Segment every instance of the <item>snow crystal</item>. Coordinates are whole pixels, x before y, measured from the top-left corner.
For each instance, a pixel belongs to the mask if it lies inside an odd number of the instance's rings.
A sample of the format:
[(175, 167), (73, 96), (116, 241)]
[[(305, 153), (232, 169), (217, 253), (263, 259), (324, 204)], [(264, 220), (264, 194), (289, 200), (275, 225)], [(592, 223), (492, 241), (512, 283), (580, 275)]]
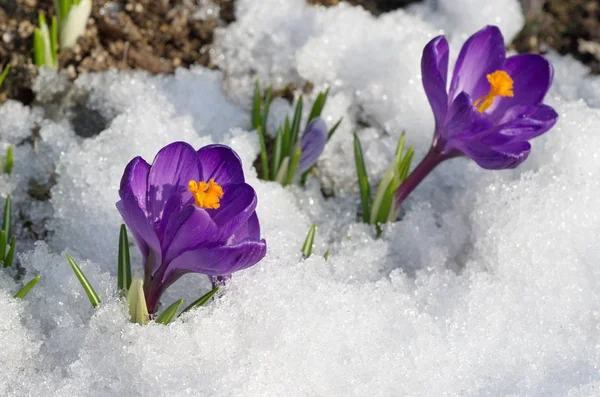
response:
[[(19, 269), (0, 270), (0, 350), (0, 395), (7, 396), (423, 396), (597, 396), (600, 385), (600, 245), (600, 209), (597, 198), (600, 191), (600, 102), (599, 77), (588, 77), (586, 68), (573, 59), (551, 54), (557, 77), (547, 101), (561, 116), (556, 128), (534, 140), (530, 159), (517, 170), (486, 172), (465, 159), (450, 160), (431, 174), (404, 205), (401, 222), (385, 226), (381, 237), (358, 220), (359, 202), (353, 158), (352, 132), (361, 138), (371, 183), (375, 184), (389, 163), (403, 129), (418, 161), (430, 144), (433, 119), (419, 80), (422, 45), (444, 30), (450, 37), (453, 58), (465, 36), (487, 23), (500, 24), (508, 41), (524, 22), (515, 0), (487, 2), (434, 0), (376, 17), (359, 7), (342, 4), (329, 8), (311, 7), (302, 0), (268, 1), (237, 0), (236, 21), (219, 31), (213, 52), (222, 72), (196, 68), (165, 76), (116, 71), (82, 76), (73, 84), (51, 85), (57, 77), (45, 72), (38, 83), (41, 96), (53, 97), (61, 90), (69, 90), (80, 108), (98, 114), (105, 125), (88, 139), (78, 134), (72, 108), (27, 108), (12, 101), (0, 106), (0, 152), (10, 143), (15, 145), (15, 170), (11, 176), (2, 176), (0, 195), (12, 194), (19, 217), (19, 239)], [(115, 206), (120, 178), (127, 162), (138, 154), (150, 162), (162, 145), (181, 139), (197, 147), (216, 142), (231, 145), (241, 156), (247, 180), (257, 190), (259, 221), (269, 248), (264, 261), (234, 277), (211, 304), (186, 314), (168, 327), (152, 324), (144, 327), (129, 323), (123, 300), (116, 293), (116, 249), (120, 219)], [(315, 86), (306, 103), (314, 99), (318, 90), (330, 87), (330, 95), (323, 114), (330, 126), (343, 116), (343, 121), (304, 188), (258, 180), (253, 164), (259, 151), (256, 133), (250, 131), (249, 107), (256, 77), (277, 88)], [(210, 288), (205, 276), (185, 276), (166, 293), (163, 306), (181, 297), (189, 303)], [(66, 260), (65, 252), (72, 254), (100, 296), (102, 304), (93, 310)], [(270, 112), (270, 132), (294, 110), (284, 99), (276, 99)], [(312, 222), (318, 225), (313, 257), (301, 261), (300, 249)], [(38, 274), (43, 278), (23, 301), (11, 298), (20, 286)], [(30, 179), (50, 188), (50, 201), (32, 201)], [(133, 248), (132, 260), (139, 272), (140, 254)], [(35, 237), (35, 224), (43, 224), (43, 233)]]

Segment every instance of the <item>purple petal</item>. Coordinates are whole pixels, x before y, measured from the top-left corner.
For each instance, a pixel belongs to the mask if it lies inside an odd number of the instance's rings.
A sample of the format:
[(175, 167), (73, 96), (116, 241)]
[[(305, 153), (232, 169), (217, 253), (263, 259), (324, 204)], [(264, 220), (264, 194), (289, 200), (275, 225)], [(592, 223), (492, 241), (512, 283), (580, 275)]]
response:
[(299, 173), (303, 173), (312, 167), (316, 162), (323, 151), (327, 141), (328, 129), (326, 124), (322, 118), (318, 117), (310, 122), (302, 136), (301, 141), (301, 153), (299, 161), (298, 170)]
[(197, 150), (203, 173), (201, 180), (206, 181), (213, 178), (219, 185), (223, 186), (229, 184), (245, 183), (242, 165), (241, 161), (237, 153), (227, 146), (221, 145), (209, 145)]
[(212, 219), (204, 209), (192, 205), (188, 205), (179, 212), (172, 215), (168, 222), (168, 226), (165, 233), (165, 240), (163, 241), (164, 257), (163, 262), (168, 264), (173, 259), (181, 254), (185, 251), (193, 249), (205, 244), (216, 242), (218, 237), (218, 228)]
[(443, 126), (446, 116), (448, 104), (447, 84), (448, 62), (449, 50), (448, 43), (444, 36), (438, 36), (429, 42), (424, 49), (421, 62), (422, 83), (426, 94), (434, 115), (436, 124), (436, 133)]
[(240, 227), (233, 235), (232, 244), (236, 244), (242, 241), (247, 239), (256, 240), (260, 240), (260, 227), (258, 217), (255, 211), (250, 217), (247, 222)]
[(142, 157), (136, 157), (130, 161), (126, 167), (121, 180), (119, 193), (121, 197), (124, 195), (132, 195), (137, 204), (143, 212), (146, 212), (146, 199), (148, 175), (149, 174), (150, 166)]
[(254, 213), (257, 203), (257, 199), (255, 191), (250, 185), (244, 183), (242, 184), (227, 185), (222, 188), (224, 193), (218, 209), (206, 209), (208, 213), (219, 228), (220, 241), (228, 240)]
[(160, 242), (154, 230), (151, 222), (147, 219), (146, 215), (137, 203), (133, 193), (128, 189), (121, 189), (120, 194), (122, 199), (115, 204), (122, 217), (126, 225), (131, 232), (144, 258), (144, 263), (150, 255), (153, 259), (152, 268), (161, 261), (161, 251)]
[(531, 148), (530, 144), (525, 141), (512, 142), (502, 146), (494, 147), (475, 141), (463, 141), (460, 150), (473, 160), (480, 166), (485, 169), (489, 169), (498, 170), (502, 169), (515, 168), (527, 159)]
[(499, 29), (494, 26), (487, 26), (470, 37), (463, 46), (457, 60), (454, 70), (450, 90), (450, 101), (462, 92), (468, 93), (472, 98), (476, 99), (481, 97), (489, 92), (489, 84), (487, 80), (486, 75), (501, 69), (504, 64), (505, 58), (505, 50), (503, 37)]
[(168, 280), (174, 275), (178, 274), (182, 271), (202, 273), (211, 276), (215, 276), (228, 275), (251, 266), (260, 261), (266, 255), (266, 244), (265, 240), (256, 241), (250, 240), (246, 240), (237, 245), (221, 246), (210, 248), (206, 247), (184, 252), (170, 263), (169, 267), (163, 277), (163, 281)]
[(487, 112), (492, 119), (497, 120), (504, 118), (505, 113), (512, 107), (520, 105), (537, 105), (542, 102), (551, 85), (553, 77), (553, 69), (551, 65), (543, 56), (534, 54), (523, 54), (509, 57), (506, 61), (503, 68), (513, 80), (513, 97), (503, 97), (497, 98), (492, 106)]
[(182, 194), (188, 191), (188, 182), (191, 180), (199, 181), (202, 174), (202, 168), (197, 153), (189, 144), (182, 142), (175, 142), (161, 149), (155, 158), (149, 172), (148, 181), (147, 209), (152, 220), (156, 221), (160, 220), (166, 203), (173, 194), (180, 193)]
[(492, 125), (473, 105), (468, 93), (460, 93), (450, 106), (448, 110), (446, 125), (442, 133), (442, 139), (446, 141), (449, 146), (456, 146), (452, 142), (456, 140), (470, 139), (478, 133), (489, 129)]
[(482, 133), (481, 142), (492, 146), (503, 145), (510, 142), (517, 141), (525, 141), (536, 137), (544, 133), (554, 126), (558, 118), (558, 116), (554, 109), (546, 105), (531, 105), (527, 106), (518, 106), (514, 107), (507, 112), (503, 118), (509, 121), (494, 127), (489, 131)]

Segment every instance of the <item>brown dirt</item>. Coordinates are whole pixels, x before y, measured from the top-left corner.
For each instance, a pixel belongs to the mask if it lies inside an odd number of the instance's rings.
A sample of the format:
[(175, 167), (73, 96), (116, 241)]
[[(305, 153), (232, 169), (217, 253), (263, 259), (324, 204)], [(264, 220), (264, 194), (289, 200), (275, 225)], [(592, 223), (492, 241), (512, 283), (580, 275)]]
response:
[(527, 0), (524, 5), (527, 17), (527, 21), (525, 27), (513, 43), (513, 47), (520, 52), (544, 53), (551, 47), (561, 54), (570, 54), (591, 68), (592, 74), (600, 74), (600, 0), (549, 0), (545, 1), (535, 0)]
[[(59, 58), (60, 68), (66, 70), (70, 78), (74, 78), (80, 73), (105, 70), (109, 68), (146, 70), (152, 73), (171, 73), (177, 66), (187, 67), (196, 64), (212, 67), (208, 51), (213, 39), (213, 32), (215, 28), (233, 21), (233, 0), (217, 0), (213, 2), (221, 7), (218, 17), (205, 20), (193, 19), (194, 3), (187, 0), (115, 0), (94, 0), (92, 13), (84, 36), (80, 38), (75, 47), (61, 52)], [(34, 27), (37, 23), (37, 15), (39, 11), (49, 16), (55, 14), (51, 0), (0, 0), (0, 65), (11, 63), (12, 71), (3, 88), (3, 99), (14, 98), (26, 103), (33, 101), (34, 97), (31, 91), (31, 81), (36, 74), (36, 69), (32, 62), (32, 47)]]
[[(220, 8), (219, 16), (208, 20), (200, 20), (192, 17), (196, 0), (94, 0), (92, 13), (85, 34), (73, 49), (64, 51), (60, 55), (60, 68), (67, 71), (69, 77), (74, 78), (80, 73), (105, 70), (112, 67), (120, 69), (140, 69), (155, 73), (171, 73), (177, 66), (187, 67), (196, 64), (213, 67), (209, 54), (214, 28), (226, 25), (234, 20), (234, 0), (213, 0)], [(522, 0), (527, 17), (527, 24), (513, 43), (513, 47), (520, 52), (532, 52), (543, 53), (552, 47), (562, 54), (571, 54), (592, 68), (592, 73), (600, 73), (600, 0)], [(30, 86), (37, 72), (32, 62), (32, 39), (38, 11), (50, 16), (54, 13), (52, 0), (0, 0), (0, 66), (10, 62), (13, 68), (0, 92), (0, 103), (9, 98), (17, 99), (29, 105), (35, 98)], [(312, 5), (333, 6), (343, 1), (362, 6), (376, 15), (406, 6), (421, 0), (306, 0)]]

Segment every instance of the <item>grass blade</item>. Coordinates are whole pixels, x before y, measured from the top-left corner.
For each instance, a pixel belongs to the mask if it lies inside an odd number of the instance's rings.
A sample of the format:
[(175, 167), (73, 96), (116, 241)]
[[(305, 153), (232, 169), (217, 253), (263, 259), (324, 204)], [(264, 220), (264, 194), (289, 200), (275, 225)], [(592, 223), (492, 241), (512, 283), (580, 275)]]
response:
[(329, 261), (328, 260), (330, 254), (330, 250), (328, 249), (324, 254), (324, 256), (323, 256), (325, 260), (325, 261)]
[(292, 183), (294, 177), (296, 172), (299, 161), (301, 154), (301, 149), (297, 148), (293, 158), (292, 158), (285, 183), (282, 185), (286, 186)]
[[(7, 174), (11, 174), (13, 166), (13, 146), (9, 145), (7, 149), (6, 159), (4, 165), (4, 172)], [(1, 80), (1, 75), (0, 78), (0, 87), (2, 84)]]
[(259, 80), (257, 79), (255, 85), (253, 97), (252, 121), (252, 128), (257, 130), (260, 125), (261, 121), (261, 116), (262, 96), (260, 84)]
[(289, 118), (286, 114), (286, 116), (284, 124), (284, 129), (282, 147), (283, 153), (287, 155), (288, 154), (290, 150), (291, 132), (291, 128)]
[(2, 231), (3, 229), (6, 233), (6, 239), (10, 238), (11, 234), (11, 214), (12, 208), (11, 197), (12, 196), (8, 195), (5, 201), (3, 217), (2, 226)]
[(130, 256), (126, 225), (122, 224), (120, 230), (119, 240), (118, 257), (118, 290), (123, 293), (127, 292), (131, 284), (131, 271)]
[(317, 226), (313, 223), (310, 228), (302, 248), (302, 252), (305, 259), (309, 258), (311, 256), (315, 238)]
[(269, 173), (268, 156), (267, 151), (264, 131), (262, 126), (257, 127), (257, 131), (259, 138), (260, 150), (261, 148), (260, 156), (263, 176), (263, 180), (269, 180)]
[(303, 105), (303, 96), (301, 95), (298, 100), (295, 110), (293, 120), (291, 125), (290, 134), (290, 140), (289, 147), (288, 151), (290, 158), (293, 158), (295, 150), (296, 143), (298, 139), (300, 124), (302, 115)]
[(368, 178), (368, 176), (364, 162), (364, 157), (360, 141), (356, 133), (354, 133), (354, 151), (357, 174), (358, 181), (362, 205), (362, 212), (363, 222), (369, 223), (370, 214), (371, 198), (370, 188)]
[(9, 251), (4, 259), (4, 268), (12, 266), (16, 245), (16, 236), (11, 239)]
[(92, 306), (96, 308), (101, 301), (100, 300), (96, 292), (89, 282), (84, 274), (69, 254), (66, 254), (66, 256), (72, 269), (82, 286)]
[(6, 231), (2, 230), (0, 232), (0, 261), (2, 261), (3, 265), (4, 265), (6, 253), (7, 239)]
[(35, 28), (34, 33), (33, 48), (34, 46), (34, 62), (37, 67), (40, 67), (45, 64), (45, 60), (44, 41), (42, 33), (39, 28)]
[(261, 128), (262, 126), (264, 136), (268, 135), (267, 132), (267, 124), (270, 107), (272, 99), (272, 90), (271, 86), (269, 86), (266, 91), (265, 95), (265, 99), (263, 108), (263, 112), (261, 118)]
[(11, 67), (11, 65), (9, 62), (4, 68), (1, 74), (0, 75), (0, 87), (1, 87), (9, 72)]
[(271, 170), (272, 180), (275, 180), (279, 167), (281, 163), (282, 148), (283, 138), (283, 131), (281, 125), (277, 132), (276, 138), (275, 140), (273, 153)]
[(343, 119), (343, 117), (339, 119), (333, 127), (329, 130), (328, 135), (327, 141), (329, 141), (336, 131), (340, 125)]
[(166, 309), (156, 318), (155, 322), (165, 325), (167, 325), (172, 321), (176, 314), (179, 308), (182, 304), (184, 299), (180, 299), (172, 304)]
[(38, 275), (27, 283), (25, 286), (14, 295), (14, 298), (23, 299), (29, 292), (39, 281), (42, 277)]
[(50, 49), (52, 60), (52, 67), (56, 69), (58, 68), (58, 25), (56, 16), (53, 15), (50, 30)]
[(307, 125), (315, 118), (319, 117), (321, 114), (326, 102), (328, 95), (329, 91), (329, 87), (326, 91), (319, 93), (314, 103), (310, 113), (307, 121)]
[(216, 287), (198, 299), (193, 302), (182, 311), (179, 315), (180, 316), (184, 313), (193, 309), (197, 307), (205, 306), (219, 290), (220, 288), (221, 287)]

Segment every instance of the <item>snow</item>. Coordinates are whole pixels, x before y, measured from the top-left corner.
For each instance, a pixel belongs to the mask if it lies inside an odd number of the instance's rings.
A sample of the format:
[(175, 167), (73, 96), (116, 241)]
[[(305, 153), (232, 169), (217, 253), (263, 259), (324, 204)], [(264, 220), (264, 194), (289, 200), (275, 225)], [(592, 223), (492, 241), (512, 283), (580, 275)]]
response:
[[(360, 8), (343, 5), (326, 9), (306, 6), (302, 0), (266, 1), (238, 0), (235, 23), (219, 31), (214, 53), (222, 72), (196, 68), (165, 77), (112, 71), (80, 77), (73, 85), (44, 73), (38, 82), (39, 94), (52, 96), (66, 90), (87, 95), (80, 105), (99, 114), (107, 125), (99, 135), (85, 139), (75, 133), (72, 116), (61, 118), (56, 107), (28, 108), (10, 101), (0, 107), (0, 149), (16, 144), (14, 174), (0, 177), (0, 195), (12, 194), (18, 217), (45, 226), (44, 241), (34, 244), (30, 231), (19, 226), (19, 269), (0, 270), (0, 369), (0, 396), (348, 396), (600, 396), (600, 255), (599, 158), (600, 134), (600, 78), (587, 76), (587, 69), (573, 59), (550, 54), (557, 76), (548, 100), (561, 116), (556, 128), (534, 141), (531, 158), (516, 171), (488, 172), (461, 158), (441, 165), (406, 202), (403, 220), (387, 226), (378, 240), (372, 228), (357, 221), (359, 203), (350, 133), (359, 132), (372, 182), (376, 181), (388, 164), (402, 130), (420, 158), (430, 143), (433, 119), (420, 83), (420, 56), (424, 43), (443, 30), (450, 38), (454, 58), (465, 36), (487, 23), (499, 23), (509, 41), (524, 21), (513, 0), (487, 2), (461, 1), (460, 14), (450, 1), (431, 1), (376, 18)], [(231, 145), (241, 156), (248, 181), (259, 193), (258, 215), (269, 250), (265, 259), (254, 267), (236, 274), (214, 303), (185, 315), (169, 326), (130, 324), (123, 301), (116, 294), (116, 254), (120, 219), (114, 205), (123, 168), (134, 155), (151, 159), (164, 144), (182, 139), (197, 147), (216, 142)], [(256, 76), (277, 87), (311, 81), (317, 88), (332, 87), (324, 114), (330, 124), (344, 116), (344, 120), (319, 162), (319, 178), (310, 178), (305, 189), (258, 180), (252, 164), (259, 151), (255, 134), (248, 131), (250, 97)], [(166, 295), (164, 304), (183, 297), (188, 303), (210, 288), (203, 276), (185, 276)], [(101, 297), (101, 306), (92, 310), (63, 253), (71, 253)], [(57, 173), (49, 202), (31, 200), (27, 193), (31, 178), (51, 186), (50, 170)], [(312, 221), (319, 225), (313, 257), (301, 262), (300, 249)], [(23, 301), (11, 298), (24, 283), (39, 274), (43, 278)], [(293, 110), (279, 99), (271, 110), (272, 126)], [(34, 127), (40, 127), (37, 154), (29, 142)], [(131, 259), (138, 265), (141, 257), (134, 248)], [(321, 186), (336, 194), (323, 198)], [(330, 249), (328, 262), (321, 256)]]

